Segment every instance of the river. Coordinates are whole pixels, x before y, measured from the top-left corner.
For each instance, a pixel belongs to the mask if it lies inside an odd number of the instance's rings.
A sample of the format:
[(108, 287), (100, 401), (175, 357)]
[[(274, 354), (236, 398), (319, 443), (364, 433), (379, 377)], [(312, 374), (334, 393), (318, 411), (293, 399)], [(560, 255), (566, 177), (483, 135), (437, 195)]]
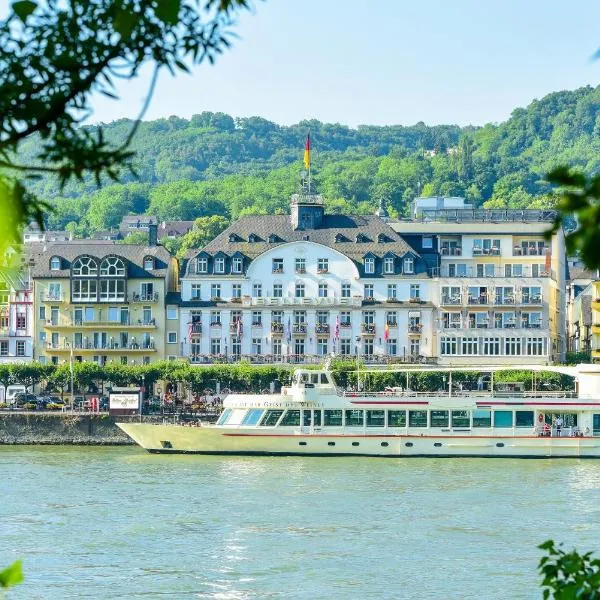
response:
[(263, 598), (421, 598), (468, 599), (540, 598), (537, 545), (550, 537), (582, 550), (598, 550), (600, 545), (600, 461), (551, 460), (216, 457), (150, 455), (137, 448), (56, 447), (0, 447), (0, 566), (23, 557), (26, 581), (7, 596), (13, 599), (120, 598), (228, 599)]

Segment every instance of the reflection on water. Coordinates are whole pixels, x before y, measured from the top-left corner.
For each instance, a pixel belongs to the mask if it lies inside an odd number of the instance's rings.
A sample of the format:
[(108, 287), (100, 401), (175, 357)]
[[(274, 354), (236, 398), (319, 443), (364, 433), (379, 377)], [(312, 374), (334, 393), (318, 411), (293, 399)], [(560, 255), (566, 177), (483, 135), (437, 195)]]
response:
[(585, 550), (595, 550), (600, 531), (600, 461), (544, 460), (212, 457), (149, 455), (136, 448), (0, 447), (0, 478), (2, 485), (0, 520), (0, 565), (24, 556), (27, 581), (10, 598), (225, 598), (539, 598), (536, 545), (550, 537)]

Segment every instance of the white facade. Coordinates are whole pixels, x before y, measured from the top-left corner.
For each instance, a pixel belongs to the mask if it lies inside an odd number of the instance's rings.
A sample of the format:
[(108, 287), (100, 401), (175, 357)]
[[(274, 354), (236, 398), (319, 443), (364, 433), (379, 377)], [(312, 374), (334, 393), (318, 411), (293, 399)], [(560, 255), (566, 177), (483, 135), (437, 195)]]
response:
[(240, 262), (240, 274), (194, 273), (190, 269), (181, 279), (181, 338), (183, 356), (194, 362), (204, 362), (219, 355), (273, 361), (290, 360), (303, 361), (334, 354), (353, 355), (375, 359), (379, 357), (431, 357), (433, 348), (431, 332), (434, 320), (431, 302), (431, 281), (422, 275), (413, 277), (407, 274), (375, 277), (361, 276), (354, 261), (335, 249), (309, 241), (296, 241), (275, 246), (252, 260), (245, 272)]
[(11, 363), (28, 362), (33, 359), (33, 302), (30, 281), (26, 278), (14, 273), (7, 276), (0, 274), (0, 363)]

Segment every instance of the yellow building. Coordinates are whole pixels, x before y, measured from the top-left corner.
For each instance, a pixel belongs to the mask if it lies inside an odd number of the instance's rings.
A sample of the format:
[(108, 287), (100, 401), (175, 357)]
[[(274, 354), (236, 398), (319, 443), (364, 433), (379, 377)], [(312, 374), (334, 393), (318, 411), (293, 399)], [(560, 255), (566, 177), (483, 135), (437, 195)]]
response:
[(593, 290), (591, 303), (592, 315), (592, 322), (591, 351), (592, 359), (596, 362), (600, 361), (600, 281), (595, 281), (591, 284)]
[(118, 244), (108, 241), (73, 240), (69, 242), (29, 244), (27, 251), (33, 284), (34, 314), (34, 358), (42, 363), (57, 363), (70, 360), (71, 353), (76, 361), (93, 361), (97, 363), (145, 364), (177, 355), (178, 320), (168, 313), (165, 301), (166, 295), (177, 291), (177, 262), (164, 247), (156, 244), (150, 246)]

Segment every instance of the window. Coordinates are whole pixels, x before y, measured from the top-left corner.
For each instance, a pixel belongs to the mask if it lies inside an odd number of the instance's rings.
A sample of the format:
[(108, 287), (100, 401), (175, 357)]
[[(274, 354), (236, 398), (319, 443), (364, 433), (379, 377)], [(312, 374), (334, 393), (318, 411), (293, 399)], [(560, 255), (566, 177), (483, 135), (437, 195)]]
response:
[(448, 328), (453, 328), (457, 329), (461, 328), (462, 324), (461, 313), (457, 312), (443, 312), (442, 315), (442, 327), (447, 329)]
[(320, 273), (326, 273), (329, 271), (328, 266), (328, 259), (326, 258), (319, 258), (317, 262), (317, 272)]
[(504, 355), (512, 355), (521, 356), (521, 338), (510, 337), (505, 339), (505, 350)]
[(433, 247), (433, 240), (432, 236), (423, 236), (422, 241), (422, 248), (427, 249), (432, 249)]
[(318, 288), (318, 296), (321, 297), (327, 297), (328, 295), (328, 284), (326, 283), (319, 283)]
[(372, 284), (365, 284), (364, 287), (364, 298), (367, 299), (373, 299), (374, 297), (374, 285)]
[(7, 340), (1, 340), (0, 343), (0, 356), (4, 357), (9, 355), (9, 344)]
[(500, 239), (484, 239), (480, 238), (473, 240), (473, 255), (500, 255)]
[(375, 259), (371, 257), (364, 259), (364, 263), (365, 273), (368, 274), (373, 274), (375, 271)]
[(483, 338), (483, 355), (496, 356), (500, 355), (500, 338), (489, 338), (485, 337), (487, 338)]
[(154, 258), (152, 257), (145, 257), (144, 260), (143, 265), (145, 270), (153, 270), (154, 268)]
[(202, 257), (197, 259), (197, 265), (198, 273), (207, 273), (208, 271), (208, 260), (206, 257)]
[(397, 286), (394, 284), (388, 284), (387, 289), (387, 296), (388, 300), (396, 300), (397, 298)]
[(478, 342), (479, 342), (478, 338), (464, 337), (461, 341), (461, 355), (478, 355)]
[(19, 357), (24, 357), (25, 355), (25, 341), (23, 340), (17, 340), (16, 343), (16, 356)]
[(300, 410), (288, 410), (284, 415), (279, 424), (279, 426), (292, 426), (296, 427), (300, 426)]
[(305, 284), (301, 283), (296, 283), (295, 286), (295, 297), (298, 298), (304, 298), (305, 296)]
[(241, 298), (241, 284), (232, 284), (232, 298)]
[(451, 424), (452, 428), (470, 428), (470, 420), (469, 411), (463, 410), (453, 410), (451, 413)]
[(533, 427), (534, 423), (534, 411), (528, 411), (517, 410), (515, 413), (515, 427)]
[(232, 260), (232, 273), (240, 274), (243, 270), (243, 260), (242, 258), (238, 256), (239, 257), (234, 257)]
[(177, 343), (177, 333), (175, 332), (168, 332), (168, 337), (167, 342), (173, 344), (173, 343)]
[(397, 312), (395, 311), (388, 311), (390, 312), (386, 312), (386, 323), (390, 326), (397, 326)]
[(461, 288), (457, 286), (443, 286), (441, 290), (442, 292), (441, 296), (442, 304), (449, 305), (456, 305), (461, 304)]
[(115, 256), (111, 256), (103, 259), (100, 268), (100, 275), (105, 277), (109, 276), (116, 277), (123, 277), (126, 275), (126, 271), (124, 262), (119, 258)]
[(253, 355), (258, 355), (262, 354), (262, 338), (258, 337), (260, 338), (252, 338), (252, 347), (251, 351)]
[(214, 261), (214, 272), (217, 273), (224, 273), (225, 271), (225, 261), (224, 257), (216, 257)]
[(302, 258), (296, 258), (295, 261), (295, 269), (296, 273), (305, 273), (306, 271), (306, 259)]
[(221, 311), (211, 311), (210, 316), (210, 324), (218, 326), (221, 325)]
[(363, 353), (365, 357), (370, 357), (373, 355), (374, 351), (374, 343), (373, 339), (364, 339), (363, 342)]
[(97, 301), (98, 297), (97, 280), (89, 280), (85, 279), (79, 280), (76, 279), (72, 281), (72, 297), (73, 301)]
[(350, 409), (345, 411), (345, 423), (346, 427), (362, 427), (364, 422), (364, 411), (357, 409)]
[(394, 272), (394, 258), (392, 257), (385, 257), (384, 259), (383, 270), (385, 274), (393, 274)]
[(107, 279), (105, 280), (100, 280), (100, 301), (107, 301), (116, 300), (125, 301), (125, 280), (111, 279)]
[(418, 339), (411, 339), (410, 342), (410, 355), (415, 358), (420, 356), (420, 340)]
[(476, 264), (476, 277), (494, 277), (495, 273), (495, 265), (487, 263), (485, 264)]
[(72, 267), (72, 272), (73, 276), (81, 277), (82, 276), (98, 276), (98, 267), (96, 262), (92, 257), (83, 256), (85, 257), (80, 257), (75, 260)]
[(328, 352), (328, 338), (317, 338), (317, 354), (320, 356), (326, 356)]
[(375, 312), (373, 311), (363, 311), (362, 315), (363, 317), (363, 323), (366, 325), (374, 325), (375, 319)]
[(53, 271), (57, 271), (61, 269), (61, 262), (62, 262), (60, 257), (55, 256), (51, 258), (50, 263), (50, 269)]
[(522, 287), (522, 304), (539, 304), (542, 300), (541, 287), (537, 286), (533, 286), (529, 287)]
[(343, 327), (350, 327), (351, 325), (351, 313), (348, 311), (344, 311), (340, 312), (340, 326)]
[(252, 325), (255, 326), (262, 326), (262, 311), (252, 311)]
[(388, 410), (388, 427), (406, 427), (406, 411), (402, 410)]
[(219, 338), (212, 338), (210, 342), (210, 350), (212, 355), (220, 355), (221, 353), (221, 339)]
[(282, 340), (279, 338), (274, 338), (272, 341), (272, 354), (275, 356), (281, 357), (282, 355)]
[(278, 298), (283, 297), (283, 285), (281, 284), (273, 284), (273, 297)]
[(21, 330), (25, 330), (27, 327), (27, 320), (26, 313), (22, 312), (21, 313), (19, 309), (17, 310), (16, 319), (16, 329)]
[(442, 337), (440, 347), (442, 355), (457, 355), (457, 339), (452, 337)]
[(253, 297), (258, 298), (258, 297), (262, 297), (262, 284), (260, 283), (253, 283), (252, 292)]
[(486, 428), (491, 427), (491, 411), (483, 409), (472, 410), (473, 428)]
[(279, 420), (283, 413), (283, 410), (267, 410), (259, 424), (261, 426), (275, 426)]
[(241, 425), (251, 426), (255, 426), (259, 422), (261, 417), (263, 413), (263, 409), (250, 409), (246, 414), (242, 420)]
[(366, 410), (366, 427), (385, 427), (385, 410)]
[(529, 336), (526, 340), (526, 354), (530, 356), (541, 356), (546, 354), (545, 345), (546, 339), (541, 337), (529, 338)]
[(40, 306), (39, 309), (39, 318), (40, 320), (44, 320), (46, 319), (46, 315), (45, 306)]
[(232, 336), (231, 341), (231, 350), (233, 355), (236, 356), (240, 356), (241, 354), (241, 341), (240, 337), (236, 336)]
[(427, 427), (427, 411), (417, 410), (408, 410), (409, 416), (409, 427), (416, 427), (420, 428)]
[(432, 410), (430, 414), (430, 426), (432, 427), (447, 428), (449, 425), (449, 412), (446, 410)]
[(342, 410), (324, 410), (324, 426), (342, 426)]
[(499, 428), (511, 428), (513, 425), (513, 415), (512, 411), (495, 410), (494, 413), (494, 427)]
[(201, 297), (201, 284), (194, 283), (192, 284), (191, 285), (191, 298), (194, 300), (199, 300)]
[(523, 277), (523, 264), (505, 264), (505, 277)]
[(142, 318), (143, 324), (150, 324), (152, 321), (152, 310), (150, 306), (144, 306), (143, 309), (142, 314)]
[(388, 338), (387, 342), (386, 343), (386, 351), (388, 356), (396, 356), (397, 354), (397, 339), (395, 338)]
[(166, 310), (167, 314), (167, 319), (170, 320), (174, 320), (178, 319), (178, 307), (173, 305), (168, 305)]
[(420, 285), (418, 284), (411, 284), (410, 287), (410, 299), (420, 299)]
[(275, 273), (283, 273), (284, 269), (284, 263), (283, 258), (274, 258), (272, 261), (272, 272)]
[(352, 353), (352, 347), (351, 340), (348, 338), (341, 338), (340, 341), (340, 354), (346, 356), (351, 355)]
[(350, 298), (351, 292), (351, 288), (350, 284), (346, 283), (342, 283), (341, 286), (341, 297), (344, 298)]
[(521, 326), (524, 328), (532, 328), (537, 329), (541, 328), (541, 312), (521, 312)]
[(414, 272), (414, 260), (412, 257), (408, 257), (404, 259), (403, 264), (403, 269), (404, 273), (409, 274), (415, 273)]

